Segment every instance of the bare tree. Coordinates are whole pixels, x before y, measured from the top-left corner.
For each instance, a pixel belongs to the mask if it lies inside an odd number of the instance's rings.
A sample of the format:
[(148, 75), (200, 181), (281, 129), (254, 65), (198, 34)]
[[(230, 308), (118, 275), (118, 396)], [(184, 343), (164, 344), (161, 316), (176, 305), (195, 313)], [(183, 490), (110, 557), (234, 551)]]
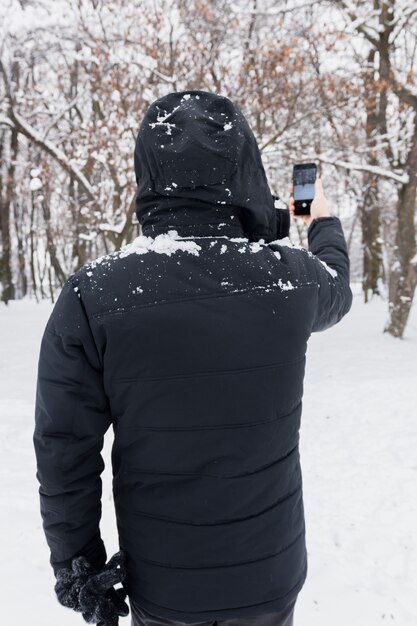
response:
[[(0, 170), (2, 257), (2, 300), (17, 297), (12, 288), (50, 298), (66, 277), (91, 258), (120, 248), (137, 234), (133, 223), (135, 184), (132, 162), (134, 141), (145, 110), (154, 99), (170, 91), (205, 89), (229, 96), (241, 108), (256, 133), (273, 193), (285, 195), (295, 161), (318, 161), (334, 211), (349, 225), (349, 246), (356, 250), (362, 245), (363, 269), (359, 270), (365, 299), (388, 291), (390, 320), (386, 330), (399, 338), (404, 332), (415, 289), (415, 235), (414, 224), (416, 187), (415, 76), (415, 36), (417, 11), (404, 0), (339, 1), (271, 0), (213, 0), (208, 4), (195, 0), (91, 0), (63, 1), (58, 10), (52, 0), (37, 4), (36, 18), (28, 29), (18, 15), (34, 2), (9, 1), (7, 9), (0, 9), (2, 43), (0, 51), (0, 131), (3, 137)], [(305, 244), (305, 227), (293, 224), (294, 234)]]
[[(402, 337), (405, 329), (413, 301), (417, 280), (415, 221), (417, 178), (417, 140), (416, 123), (417, 101), (415, 64), (416, 48), (417, 7), (398, 0), (374, 0), (368, 3), (337, 0), (334, 4), (347, 16), (352, 28), (366, 41), (368, 49), (365, 75), (366, 95), (365, 101), (367, 115), (366, 126), (370, 165), (381, 165), (393, 171), (402, 173), (402, 180), (395, 188), (397, 200), (387, 221), (389, 226), (395, 233), (393, 250), (389, 256), (388, 277), (389, 318), (384, 330), (396, 337)], [(367, 179), (364, 208), (362, 214), (362, 227), (366, 276), (363, 290), (377, 292), (377, 280), (381, 273), (381, 226), (380, 211), (382, 195), (378, 193), (378, 179), (373, 176)], [(399, 121), (406, 119), (395, 133), (390, 122), (394, 112)]]

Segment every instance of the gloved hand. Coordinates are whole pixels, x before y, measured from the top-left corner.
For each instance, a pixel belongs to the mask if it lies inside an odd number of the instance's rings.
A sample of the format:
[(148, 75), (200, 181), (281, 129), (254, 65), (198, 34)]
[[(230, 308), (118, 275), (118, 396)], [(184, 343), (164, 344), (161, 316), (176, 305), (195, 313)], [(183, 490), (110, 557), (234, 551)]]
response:
[(96, 623), (100, 626), (118, 626), (118, 617), (129, 615), (129, 608), (124, 599), (128, 593), (123, 589), (114, 589), (114, 585), (124, 580), (126, 573), (124, 566), (125, 555), (123, 551), (118, 551), (101, 570), (95, 570), (83, 555), (72, 560), (72, 569), (64, 568), (57, 571), (55, 589), (58, 600), (62, 605), (82, 613), (86, 623)]

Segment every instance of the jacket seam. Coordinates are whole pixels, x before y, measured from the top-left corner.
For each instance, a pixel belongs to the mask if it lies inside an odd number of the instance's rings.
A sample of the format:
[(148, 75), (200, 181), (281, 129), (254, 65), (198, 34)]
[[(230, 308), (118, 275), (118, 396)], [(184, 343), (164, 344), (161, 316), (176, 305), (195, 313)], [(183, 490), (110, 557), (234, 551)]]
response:
[(131, 467), (126, 467), (126, 472), (130, 472), (143, 474), (156, 475), (181, 476), (189, 476), (204, 477), (229, 480), (229, 479), (242, 478), (259, 473), (276, 465), (290, 458), (299, 447), (298, 442), (291, 450), (284, 455), (267, 464), (261, 466), (250, 472), (246, 472), (241, 474), (225, 476), (209, 474), (210, 473), (188, 472), (168, 472), (147, 470), (143, 470), (139, 468)]
[(287, 544), (277, 552), (266, 556), (246, 561), (242, 561), (230, 563), (224, 563), (212, 565), (185, 566), (168, 564), (147, 559), (142, 556), (138, 557), (140, 560), (159, 567), (175, 569), (188, 569), (192, 570), (197, 569), (219, 569), (229, 567), (234, 567), (256, 563), (261, 561), (273, 558), (280, 555), (295, 544), (305, 533), (306, 528), (304, 523), (303, 528), (295, 537), (291, 542)]
[[(122, 314), (128, 311), (141, 308), (150, 307), (181, 302), (185, 302), (194, 300), (213, 299), (218, 298), (258, 292), (268, 295), (273, 295), (277, 292), (281, 293), (283, 291), (278, 287), (265, 285), (265, 286), (249, 289), (240, 289), (227, 293), (220, 292), (205, 294), (198, 294), (194, 296), (177, 298), (173, 299), (156, 301), (148, 303), (137, 304), (126, 307), (113, 308), (88, 315), (89, 320), (101, 317), (105, 317), (112, 315)], [(297, 284), (296, 290), (301, 287), (317, 287), (317, 281), (312, 281), (310, 282)], [(273, 291), (264, 291), (267, 289), (268, 289)]]
[(184, 431), (226, 429), (231, 429), (251, 427), (255, 427), (262, 424), (272, 423), (273, 422), (290, 417), (298, 408), (302, 403), (301, 399), (288, 413), (279, 415), (279, 416), (269, 419), (254, 422), (231, 424), (220, 424), (208, 426), (165, 426), (158, 427), (156, 426), (149, 426), (139, 425), (131, 426), (126, 430), (140, 430), (142, 429), (160, 431)]
[(191, 378), (209, 376), (214, 376), (232, 374), (236, 374), (261, 370), (266, 369), (273, 369), (293, 365), (305, 360), (306, 354), (294, 360), (286, 362), (243, 368), (234, 368), (223, 370), (212, 370), (204, 372), (192, 372), (183, 374), (163, 376), (145, 377), (118, 378), (113, 380), (114, 383), (149, 382), (164, 380), (174, 380), (186, 378)]
[[(252, 515), (241, 518), (231, 519), (227, 519), (222, 521), (210, 523), (202, 523), (182, 520), (168, 517), (169, 516), (159, 516), (137, 509), (128, 508), (133, 514), (151, 518), (170, 523), (174, 523), (184, 525), (212, 527), (238, 523), (250, 520), (260, 516), (279, 506), (281, 504), (294, 496), (302, 490), (302, 483), (301, 479), (297, 487), (297, 488), (292, 491), (285, 496), (279, 499), (273, 504), (266, 508)], [(121, 508), (125, 508), (122, 505)]]
[[(291, 589), (284, 595), (274, 597), (273, 599), (249, 605), (243, 605), (232, 607), (227, 607), (227, 610), (244, 609), (259, 606), (265, 606), (290, 595), (295, 589), (299, 588), (301, 583), (306, 579), (307, 571), (307, 562), (306, 562), (301, 576)], [(135, 596), (135, 600), (141, 598), (153, 606), (167, 609), (173, 612), (177, 613), (181, 616), (185, 614), (183, 611), (162, 605), (155, 602), (142, 595), (138, 596)], [(218, 608), (214, 609), (204, 609), (197, 611), (187, 611), (186, 614), (197, 614), (216, 613), (220, 611), (224, 611), (224, 608)]]

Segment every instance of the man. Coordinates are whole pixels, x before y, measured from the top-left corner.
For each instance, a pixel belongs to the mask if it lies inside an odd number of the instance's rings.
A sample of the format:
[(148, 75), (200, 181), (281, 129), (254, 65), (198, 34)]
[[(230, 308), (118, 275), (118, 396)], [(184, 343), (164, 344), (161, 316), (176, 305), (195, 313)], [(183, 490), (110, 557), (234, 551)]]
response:
[[(134, 624), (213, 624), (217, 621), (262, 626), (292, 625), (294, 605), (308, 573), (300, 461), (298, 448), (307, 342), (312, 332), (322, 331), (339, 322), (352, 306), (348, 252), (340, 220), (329, 213), (319, 180), (308, 229), (309, 251), (287, 244), (289, 213), (274, 206), (256, 140), (240, 110), (226, 97), (199, 90), (169, 94), (152, 103), (142, 122), (134, 149), (137, 190), (136, 211), (143, 233), (123, 250), (90, 262), (67, 279), (46, 327), (40, 348), (34, 440), (43, 524), (57, 581), (55, 588), (59, 602), (82, 613), (86, 621), (109, 626), (130, 610), (123, 599), (128, 596)], [(103, 436), (111, 424), (115, 433), (112, 453), (113, 489), (120, 550), (109, 562), (100, 534), (102, 455)]]

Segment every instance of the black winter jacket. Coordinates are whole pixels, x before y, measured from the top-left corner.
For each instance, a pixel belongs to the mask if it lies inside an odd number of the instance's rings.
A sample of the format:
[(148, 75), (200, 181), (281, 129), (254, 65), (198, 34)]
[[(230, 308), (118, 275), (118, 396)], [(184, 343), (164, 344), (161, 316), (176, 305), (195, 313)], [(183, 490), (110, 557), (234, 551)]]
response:
[[(137, 181), (147, 176), (148, 199), (141, 190), (146, 207), (136, 206), (143, 234), (123, 249), (90, 262), (69, 278), (58, 298), (43, 335), (39, 357), (34, 434), (42, 518), (54, 573), (82, 553), (98, 568), (106, 562), (106, 552), (100, 535), (102, 450), (104, 434), (111, 425), (115, 436), (112, 450), (113, 488), (120, 546), (127, 554), (125, 589), (136, 604), (155, 615), (188, 622), (252, 616), (282, 609), (295, 598), (306, 580), (307, 564), (299, 439), (307, 342), (312, 332), (322, 331), (339, 322), (352, 306), (347, 246), (338, 217), (314, 219), (308, 230), (309, 251), (291, 245), (288, 239), (273, 240), (279, 225), (265, 187), (257, 194), (265, 199), (257, 222), (256, 204), (216, 206), (216, 188), (224, 195), (224, 183), (217, 181), (210, 190), (211, 200), (204, 198), (204, 175), (197, 181), (195, 206), (190, 195), (179, 196), (185, 187), (177, 188), (170, 211), (166, 198), (151, 187), (160, 179), (145, 173), (145, 161), (135, 160)], [(212, 98), (212, 105), (231, 101), (205, 92), (180, 92)], [(228, 190), (236, 189), (243, 172), (232, 170)], [(202, 126), (207, 110), (193, 97)], [(256, 141), (246, 136), (257, 159)], [(219, 121), (211, 108), (208, 115)]]

